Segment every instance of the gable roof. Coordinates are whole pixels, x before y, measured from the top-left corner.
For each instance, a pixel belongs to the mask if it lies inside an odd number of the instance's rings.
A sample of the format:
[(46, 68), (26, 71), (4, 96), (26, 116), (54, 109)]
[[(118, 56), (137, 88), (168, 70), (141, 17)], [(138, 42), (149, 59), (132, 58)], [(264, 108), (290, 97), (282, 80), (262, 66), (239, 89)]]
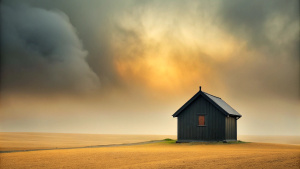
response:
[(211, 103), (218, 109), (226, 115), (241, 117), (242, 115), (240, 114), (234, 109), (224, 101), (220, 98), (207, 93), (203, 92), (201, 90), (198, 92), (189, 100), (179, 109), (171, 116), (176, 117), (178, 117), (179, 114), (195, 100), (200, 96), (201, 96), (205, 99)]

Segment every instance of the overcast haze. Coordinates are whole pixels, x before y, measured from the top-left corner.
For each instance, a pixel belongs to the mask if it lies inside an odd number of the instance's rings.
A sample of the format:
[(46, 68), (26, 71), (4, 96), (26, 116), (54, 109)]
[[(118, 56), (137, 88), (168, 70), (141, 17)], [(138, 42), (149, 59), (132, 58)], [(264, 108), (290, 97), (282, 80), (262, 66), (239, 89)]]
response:
[(198, 91), (201, 84), (203, 91), (220, 97), (244, 116), (238, 120), (238, 134), (265, 135), (300, 135), (300, 103), (299, 8), (299, 0), (284, 1), (280, 0), (248, 1), (244, 0), (214, 1), (150, 1), (116, 0), (112, 1), (50, 0), (41, 1), (33, 0), (3, 0), (1, 4), (1, 98), (0, 131), (13, 131), (129, 134), (176, 134), (177, 122), (171, 115)]

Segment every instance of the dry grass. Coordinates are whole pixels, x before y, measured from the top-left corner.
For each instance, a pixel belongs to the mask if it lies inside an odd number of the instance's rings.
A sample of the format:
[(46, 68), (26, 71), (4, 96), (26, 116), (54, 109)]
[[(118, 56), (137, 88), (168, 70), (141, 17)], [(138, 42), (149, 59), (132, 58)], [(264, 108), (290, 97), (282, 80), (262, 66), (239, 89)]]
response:
[(250, 142), (254, 142), (269, 143), (274, 143), (291, 144), (296, 144), (300, 145), (300, 136), (267, 136), (260, 135), (262, 136), (252, 135), (240, 135), (239, 134), (238, 139), (243, 140)]
[[(142, 145), (115, 147), (89, 148), (81, 149), (48, 150), (40, 151), (5, 153), (0, 153), (0, 169), (13, 168), (108, 168), (215, 168), (295, 168), (299, 169), (300, 163), (300, 145), (273, 144), (265, 143), (256, 143), (224, 144), (220, 143), (214, 144), (199, 144), (195, 143), (177, 144), (171, 141), (166, 142)], [(74, 147), (103, 144), (115, 144), (137, 142), (166, 138), (167, 136), (125, 135), (96, 135), (74, 134), (27, 133), (0, 133), (0, 143), (2, 150), (31, 149), (59, 147)]]
[(1, 160), (1, 168), (87, 168), (295, 168), (299, 169), (300, 151), (300, 146), (294, 145), (290, 145), (259, 143), (231, 144), (218, 144), (214, 145), (196, 144), (176, 144), (157, 143), (153, 144), (133, 146), (95, 148), (60, 150), (52, 150), (28, 152), (8, 153), (4, 153), (0, 154)]
[(21, 133), (13, 132), (0, 132), (0, 151), (17, 150), (40, 149), (63, 148), (74, 147), (80, 147), (98, 145), (118, 144), (142, 142), (152, 140), (161, 140), (166, 138), (170, 138), (175, 139), (176, 136), (172, 135), (130, 135), (96, 134), (73, 134), (67, 133), (69, 134), (63, 133), (31, 133), (19, 132)]

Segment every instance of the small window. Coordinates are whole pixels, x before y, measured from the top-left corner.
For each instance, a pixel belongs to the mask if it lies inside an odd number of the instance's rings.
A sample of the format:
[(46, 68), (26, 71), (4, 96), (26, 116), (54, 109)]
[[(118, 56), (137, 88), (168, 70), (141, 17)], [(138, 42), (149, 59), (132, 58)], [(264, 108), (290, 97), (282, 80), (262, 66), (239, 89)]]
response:
[(199, 117), (199, 126), (205, 126), (205, 116), (201, 115)]

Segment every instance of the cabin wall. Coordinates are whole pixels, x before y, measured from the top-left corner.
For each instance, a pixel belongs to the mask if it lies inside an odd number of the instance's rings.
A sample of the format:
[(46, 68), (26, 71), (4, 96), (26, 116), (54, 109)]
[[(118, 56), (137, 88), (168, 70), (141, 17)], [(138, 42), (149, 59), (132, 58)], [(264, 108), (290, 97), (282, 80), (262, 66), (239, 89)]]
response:
[[(184, 110), (178, 115), (178, 141), (218, 141), (225, 140), (225, 120), (226, 116), (208, 101), (201, 96), (195, 100)], [(205, 126), (198, 126), (198, 115), (205, 115)]]
[(225, 126), (226, 124), (226, 140), (237, 140), (237, 121), (235, 117), (226, 117), (225, 124), (226, 122)]

